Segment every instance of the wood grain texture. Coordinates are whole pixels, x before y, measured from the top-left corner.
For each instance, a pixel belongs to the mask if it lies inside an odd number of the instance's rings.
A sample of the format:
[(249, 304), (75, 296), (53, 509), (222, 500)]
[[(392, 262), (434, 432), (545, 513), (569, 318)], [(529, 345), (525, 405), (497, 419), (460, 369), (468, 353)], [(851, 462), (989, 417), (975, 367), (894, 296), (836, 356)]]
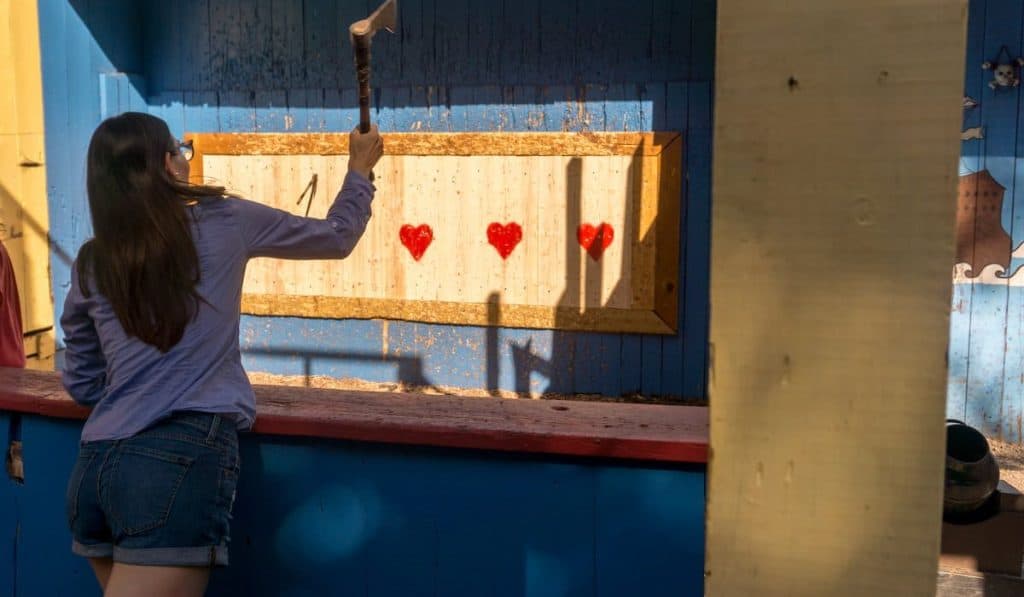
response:
[[(325, 390), (276, 386), (256, 386), (257, 418), (254, 432), (267, 434), (545, 454), (678, 463), (702, 463), (707, 461), (707, 411), (706, 407), (505, 399), (488, 399), (418, 394)], [(74, 403), (63, 390), (57, 373), (0, 368), (0, 410), (39, 414), (56, 418), (85, 419), (90, 411)]]
[[(679, 242), (679, 203), (682, 168), (682, 139), (677, 133), (518, 133), (408, 134), (385, 134), (386, 155), (377, 166), (375, 214), (362, 241), (346, 261), (288, 262), (258, 258), (247, 269), (243, 309), (248, 314), (343, 318), (379, 318), (454, 324), (661, 334), (674, 334), (677, 322)], [(224, 185), (241, 195), (294, 213), (322, 217), (343, 179), (347, 134), (192, 134), (196, 149), (192, 178)], [(489, 244), (486, 229), (491, 224), (520, 226), (522, 240), (504, 258)], [(579, 229), (606, 227), (614, 237), (603, 254), (577, 245)], [(432, 241), (416, 248), (401, 246), (400, 229), (430, 226)], [(316, 174), (319, 193), (312, 206), (297, 200)]]
[(966, 3), (959, 0), (850, 0), (761, 3), (719, 1), (714, 159), (709, 399), (712, 409), (706, 588), (708, 596), (935, 596), (943, 472), (945, 374), (961, 96), (963, 80)]
[[(466, 133), (396, 133), (383, 133), (387, 154), (410, 156), (658, 156), (680, 136), (678, 132), (625, 133), (621, 132), (537, 133), (512, 133), (490, 132)], [(185, 135), (196, 140), (196, 155), (348, 155), (348, 133), (310, 133), (306, 134), (272, 133), (253, 134), (192, 132)]]

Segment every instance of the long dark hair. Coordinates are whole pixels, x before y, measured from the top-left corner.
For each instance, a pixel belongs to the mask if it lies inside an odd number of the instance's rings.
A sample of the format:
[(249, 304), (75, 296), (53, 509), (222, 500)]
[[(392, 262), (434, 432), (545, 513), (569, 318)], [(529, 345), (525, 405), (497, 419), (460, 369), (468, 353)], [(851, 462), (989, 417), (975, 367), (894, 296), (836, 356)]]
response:
[(90, 297), (89, 280), (110, 303), (126, 333), (165, 352), (179, 342), (187, 325), (195, 316), (201, 298), (196, 289), (200, 275), (199, 260), (191, 234), (186, 204), (190, 199), (224, 196), (224, 188), (193, 185), (176, 180), (165, 169), (165, 155), (179, 151), (165, 121), (148, 114), (129, 112), (106, 120), (94, 131), (87, 154), (87, 190), (94, 236), (81, 247), (77, 263), (77, 271), (84, 295)]

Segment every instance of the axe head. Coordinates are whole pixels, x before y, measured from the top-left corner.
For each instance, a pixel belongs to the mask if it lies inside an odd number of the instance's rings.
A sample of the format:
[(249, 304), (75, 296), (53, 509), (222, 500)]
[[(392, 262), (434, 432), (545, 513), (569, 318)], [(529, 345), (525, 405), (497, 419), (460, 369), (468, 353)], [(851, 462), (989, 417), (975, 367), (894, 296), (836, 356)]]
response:
[(384, 29), (394, 34), (397, 21), (397, 0), (387, 0), (382, 4), (370, 15), (365, 19), (356, 22), (351, 25), (349, 29), (351, 37), (372, 37), (379, 29)]

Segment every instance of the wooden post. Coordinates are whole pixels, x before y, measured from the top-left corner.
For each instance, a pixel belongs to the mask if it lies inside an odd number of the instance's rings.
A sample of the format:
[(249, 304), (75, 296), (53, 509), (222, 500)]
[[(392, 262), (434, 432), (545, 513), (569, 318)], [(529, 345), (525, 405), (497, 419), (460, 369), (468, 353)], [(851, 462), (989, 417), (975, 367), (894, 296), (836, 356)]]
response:
[(934, 596), (939, 545), (943, 470), (946, 367), (965, 42), (965, 0), (793, 0), (786, 2), (718, 1), (714, 164), (710, 397), (712, 454), (708, 513), (707, 594), (713, 596)]
[(52, 368), (54, 311), (50, 279), (48, 234), (48, 206), (46, 184), (42, 83), (37, 3), (14, 0), (0, 0), (0, 129), (0, 222), (4, 223), (0, 236), (12, 258), (19, 287), (30, 367)]

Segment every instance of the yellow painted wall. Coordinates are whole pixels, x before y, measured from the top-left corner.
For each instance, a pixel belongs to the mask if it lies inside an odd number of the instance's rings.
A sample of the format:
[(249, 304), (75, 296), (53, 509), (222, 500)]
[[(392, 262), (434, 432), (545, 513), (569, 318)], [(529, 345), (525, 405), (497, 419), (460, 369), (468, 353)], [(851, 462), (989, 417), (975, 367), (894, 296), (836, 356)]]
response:
[(24, 0), (0, 0), (0, 220), (3, 224), (0, 235), (14, 262), (20, 291), (26, 341), (26, 353), (39, 355), (44, 361), (53, 354), (53, 304), (49, 272), (48, 227), (41, 64), (36, 2)]

